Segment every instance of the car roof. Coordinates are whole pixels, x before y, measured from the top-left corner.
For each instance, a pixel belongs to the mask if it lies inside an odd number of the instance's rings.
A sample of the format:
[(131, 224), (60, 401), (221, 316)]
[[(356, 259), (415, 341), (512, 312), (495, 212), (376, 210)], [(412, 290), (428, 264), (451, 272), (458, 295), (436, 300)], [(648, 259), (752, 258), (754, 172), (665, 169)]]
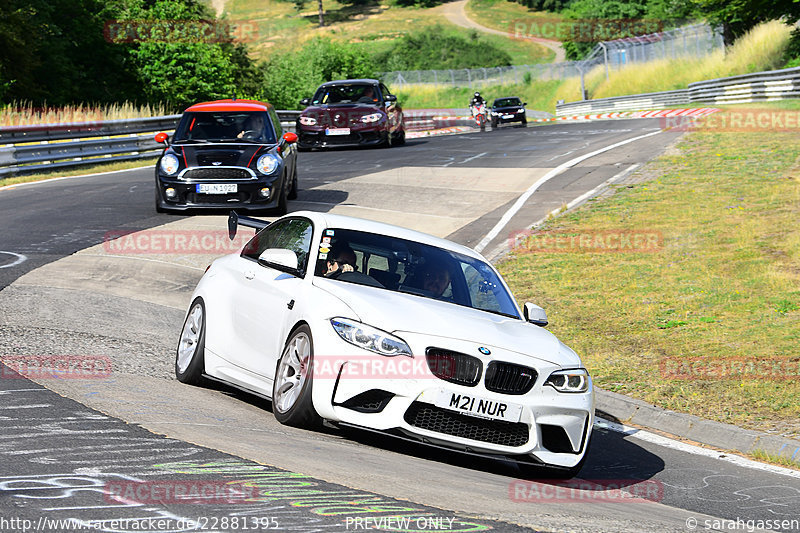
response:
[(343, 215), (308, 211), (296, 211), (287, 216), (302, 216), (310, 219), (316, 223), (320, 223), (326, 228), (349, 229), (400, 238), (433, 246), (462, 254), (471, 257), (478, 258), (485, 261), (484, 257), (470, 248), (436, 236), (402, 227), (377, 221)]
[(347, 80), (337, 80), (324, 83), (319, 86), (322, 87), (334, 85), (349, 84), (359, 84), (357, 83), (366, 84), (374, 84), (376, 85), (380, 83), (380, 81), (376, 79), (349, 79)]
[(184, 112), (207, 112), (230, 111), (236, 112), (247, 111), (267, 111), (272, 108), (271, 104), (253, 100), (237, 99), (220, 100), (196, 103), (185, 110)]

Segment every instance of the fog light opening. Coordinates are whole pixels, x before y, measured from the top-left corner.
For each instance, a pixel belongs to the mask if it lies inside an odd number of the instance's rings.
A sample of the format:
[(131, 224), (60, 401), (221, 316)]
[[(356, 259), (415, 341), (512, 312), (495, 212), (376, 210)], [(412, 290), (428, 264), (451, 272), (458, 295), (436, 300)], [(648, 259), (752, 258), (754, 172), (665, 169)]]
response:
[(175, 199), (177, 197), (177, 193), (175, 189), (170, 187), (165, 190), (165, 194), (167, 198), (171, 199)]
[(259, 190), (259, 195), (265, 199), (269, 199), (271, 195), (271, 193), (270, 188), (266, 187)]

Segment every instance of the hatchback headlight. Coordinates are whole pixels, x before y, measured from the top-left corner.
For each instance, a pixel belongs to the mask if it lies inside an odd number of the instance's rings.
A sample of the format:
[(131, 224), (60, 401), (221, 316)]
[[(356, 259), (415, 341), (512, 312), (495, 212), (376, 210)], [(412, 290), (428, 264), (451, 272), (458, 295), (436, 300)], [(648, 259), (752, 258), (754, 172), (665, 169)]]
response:
[(265, 154), (258, 159), (256, 166), (259, 171), (264, 174), (270, 174), (274, 172), (278, 167), (280, 162), (276, 156), (269, 154)]
[(179, 160), (175, 155), (171, 154), (167, 154), (162, 157), (160, 164), (161, 170), (167, 175), (173, 175), (178, 171), (179, 167)]
[(317, 120), (315, 118), (308, 116), (300, 116), (299, 121), (301, 125), (309, 125), (309, 126), (317, 124)]
[(361, 122), (366, 123), (371, 123), (379, 121), (384, 116), (380, 113), (372, 113), (374, 114), (365, 115), (360, 118)]
[(581, 393), (589, 391), (590, 382), (588, 372), (584, 369), (573, 369), (571, 370), (562, 370), (553, 372), (547, 379), (544, 384), (551, 386), (559, 392), (568, 393)]
[(413, 357), (410, 347), (402, 339), (384, 331), (351, 319), (337, 317), (330, 320), (332, 326), (339, 336), (344, 340), (358, 347), (386, 356), (404, 355)]

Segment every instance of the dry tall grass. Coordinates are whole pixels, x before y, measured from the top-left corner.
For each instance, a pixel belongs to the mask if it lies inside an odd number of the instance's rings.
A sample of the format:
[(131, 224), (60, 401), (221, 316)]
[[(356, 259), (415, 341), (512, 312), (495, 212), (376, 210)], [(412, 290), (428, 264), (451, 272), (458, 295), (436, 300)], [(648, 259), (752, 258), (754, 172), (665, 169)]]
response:
[(35, 107), (28, 102), (13, 102), (7, 106), (0, 108), (0, 127), (27, 125), (81, 122), (95, 122), (120, 119), (139, 118), (172, 114), (174, 110), (167, 109), (163, 104), (136, 106), (128, 102), (105, 106), (82, 105), (62, 107)]

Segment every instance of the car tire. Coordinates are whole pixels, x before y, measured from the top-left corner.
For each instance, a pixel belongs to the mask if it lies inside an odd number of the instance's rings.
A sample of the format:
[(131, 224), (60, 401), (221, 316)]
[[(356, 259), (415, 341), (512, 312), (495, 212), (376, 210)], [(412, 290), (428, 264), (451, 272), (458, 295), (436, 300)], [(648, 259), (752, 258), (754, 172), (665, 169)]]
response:
[(155, 194), (155, 211), (158, 213), (163, 213), (167, 212), (162, 206), (161, 208), (161, 203), (160, 198), (158, 193), (158, 189), (156, 189)]
[(383, 141), (381, 142), (381, 146), (385, 148), (391, 148), (393, 144), (393, 136), (388, 130), (385, 134)]
[(281, 216), (285, 215), (288, 211), (287, 188), (286, 178), (284, 175), (281, 185), (279, 193), (278, 202), (274, 212), (277, 216)]
[(312, 398), (314, 354), (312, 337), (310, 328), (303, 324), (293, 330), (288, 339), (280, 359), (277, 364), (273, 383), (272, 408), (275, 418), (282, 424), (296, 427), (311, 428), (320, 426), (322, 421), (313, 406)]
[(297, 168), (296, 163), (293, 170), (293, 174), (291, 182), (291, 188), (287, 196), (287, 200), (293, 200), (297, 199), (298, 195), (298, 187)]
[(496, 129), (498, 126), (498, 121), (496, 120), (492, 120), (491, 125), (492, 129)]
[(398, 131), (396, 136), (395, 136), (393, 140), (393, 144), (398, 145), (404, 145), (406, 140), (406, 133), (404, 129), (403, 129), (399, 131)]
[(527, 120), (526, 117), (523, 117), (521, 121), (522, 126), (527, 124)]
[(204, 383), (203, 374), (205, 370), (204, 365), (204, 353), (206, 329), (206, 316), (204, 302), (200, 297), (193, 301), (184, 323), (176, 352), (175, 369), (176, 378), (183, 383), (197, 385)]

